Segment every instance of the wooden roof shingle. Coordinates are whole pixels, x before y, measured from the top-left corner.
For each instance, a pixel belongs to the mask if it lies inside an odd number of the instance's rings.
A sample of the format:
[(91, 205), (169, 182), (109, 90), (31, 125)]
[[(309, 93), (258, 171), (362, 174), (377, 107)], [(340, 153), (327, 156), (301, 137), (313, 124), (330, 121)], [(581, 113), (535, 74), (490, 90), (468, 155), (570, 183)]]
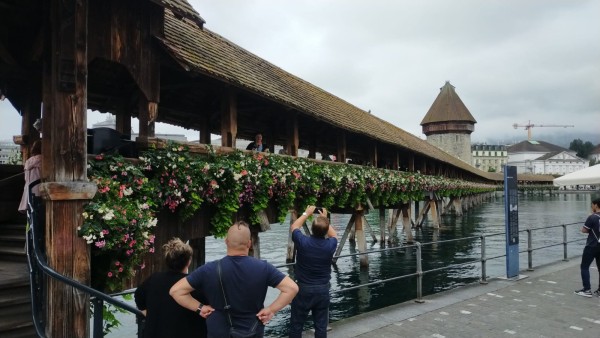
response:
[(401, 129), (294, 75), (287, 72), (215, 33), (207, 29), (200, 29), (185, 20), (177, 20), (166, 11), (165, 16), (165, 38), (158, 37), (167, 51), (185, 70), (205, 75), (244, 89), (342, 129), (369, 137), (378, 141), (417, 152), (424, 156), (441, 161), (488, 179), (497, 179), (496, 175), (479, 170), (421, 139)]

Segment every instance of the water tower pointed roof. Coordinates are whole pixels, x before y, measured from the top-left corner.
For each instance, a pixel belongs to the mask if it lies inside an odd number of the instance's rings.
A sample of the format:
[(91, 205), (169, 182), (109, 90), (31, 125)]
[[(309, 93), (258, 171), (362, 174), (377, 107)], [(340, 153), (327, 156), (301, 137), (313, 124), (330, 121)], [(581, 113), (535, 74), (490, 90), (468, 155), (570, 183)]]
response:
[(455, 87), (451, 85), (449, 81), (446, 81), (445, 85), (440, 90), (440, 92), (427, 113), (421, 122), (422, 126), (426, 124), (453, 121), (457, 121), (475, 123), (477, 122), (467, 108), (455, 91)]

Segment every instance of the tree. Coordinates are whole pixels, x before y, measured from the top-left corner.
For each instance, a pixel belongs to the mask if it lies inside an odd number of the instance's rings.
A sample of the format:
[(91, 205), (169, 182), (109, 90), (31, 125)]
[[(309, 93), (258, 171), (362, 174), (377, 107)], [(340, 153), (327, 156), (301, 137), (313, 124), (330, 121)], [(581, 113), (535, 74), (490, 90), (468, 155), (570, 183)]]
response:
[(577, 152), (576, 156), (583, 158), (587, 158), (591, 152), (593, 150), (594, 146), (591, 142), (587, 141), (585, 143), (580, 139), (574, 139), (570, 144), (569, 149)]

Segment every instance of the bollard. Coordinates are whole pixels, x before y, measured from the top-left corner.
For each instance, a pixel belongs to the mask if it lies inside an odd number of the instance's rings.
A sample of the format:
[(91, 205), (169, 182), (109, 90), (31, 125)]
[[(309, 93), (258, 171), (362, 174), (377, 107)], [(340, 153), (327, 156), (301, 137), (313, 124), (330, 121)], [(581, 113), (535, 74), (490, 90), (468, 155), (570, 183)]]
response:
[(528, 255), (528, 267), (527, 271), (534, 271), (533, 266), (533, 260), (532, 235), (532, 231), (531, 229), (527, 229), (527, 237), (528, 245), (527, 249)]
[(422, 299), (422, 281), (423, 277), (422, 264), (422, 259), (421, 244), (420, 242), (416, 242), (417, 253), (416, 253), (417, 285), (417, 298), (414, 302), (421, 303), (425, 303)]
[(486, 244), (484, 235), (482, 235), (481, 237), (480, 235), (481, 243), (481, 275), (480, 284), (487, 284), (486, 269), (486, 252), (485, 248)]

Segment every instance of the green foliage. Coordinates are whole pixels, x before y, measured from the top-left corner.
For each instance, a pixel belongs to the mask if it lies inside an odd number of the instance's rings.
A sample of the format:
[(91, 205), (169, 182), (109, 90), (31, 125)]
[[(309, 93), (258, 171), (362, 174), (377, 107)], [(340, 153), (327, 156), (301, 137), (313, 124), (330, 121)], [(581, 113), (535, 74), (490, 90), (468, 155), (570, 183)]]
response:
[(576, 156), (583, 158), (588, 158), (588, 157), (593, 149), (594, 149), (594, 145), (590, 142), (588, 141), (584, 142), (580, 139), (574, 139), (570, 144), (569, 149), (577, 152)]

